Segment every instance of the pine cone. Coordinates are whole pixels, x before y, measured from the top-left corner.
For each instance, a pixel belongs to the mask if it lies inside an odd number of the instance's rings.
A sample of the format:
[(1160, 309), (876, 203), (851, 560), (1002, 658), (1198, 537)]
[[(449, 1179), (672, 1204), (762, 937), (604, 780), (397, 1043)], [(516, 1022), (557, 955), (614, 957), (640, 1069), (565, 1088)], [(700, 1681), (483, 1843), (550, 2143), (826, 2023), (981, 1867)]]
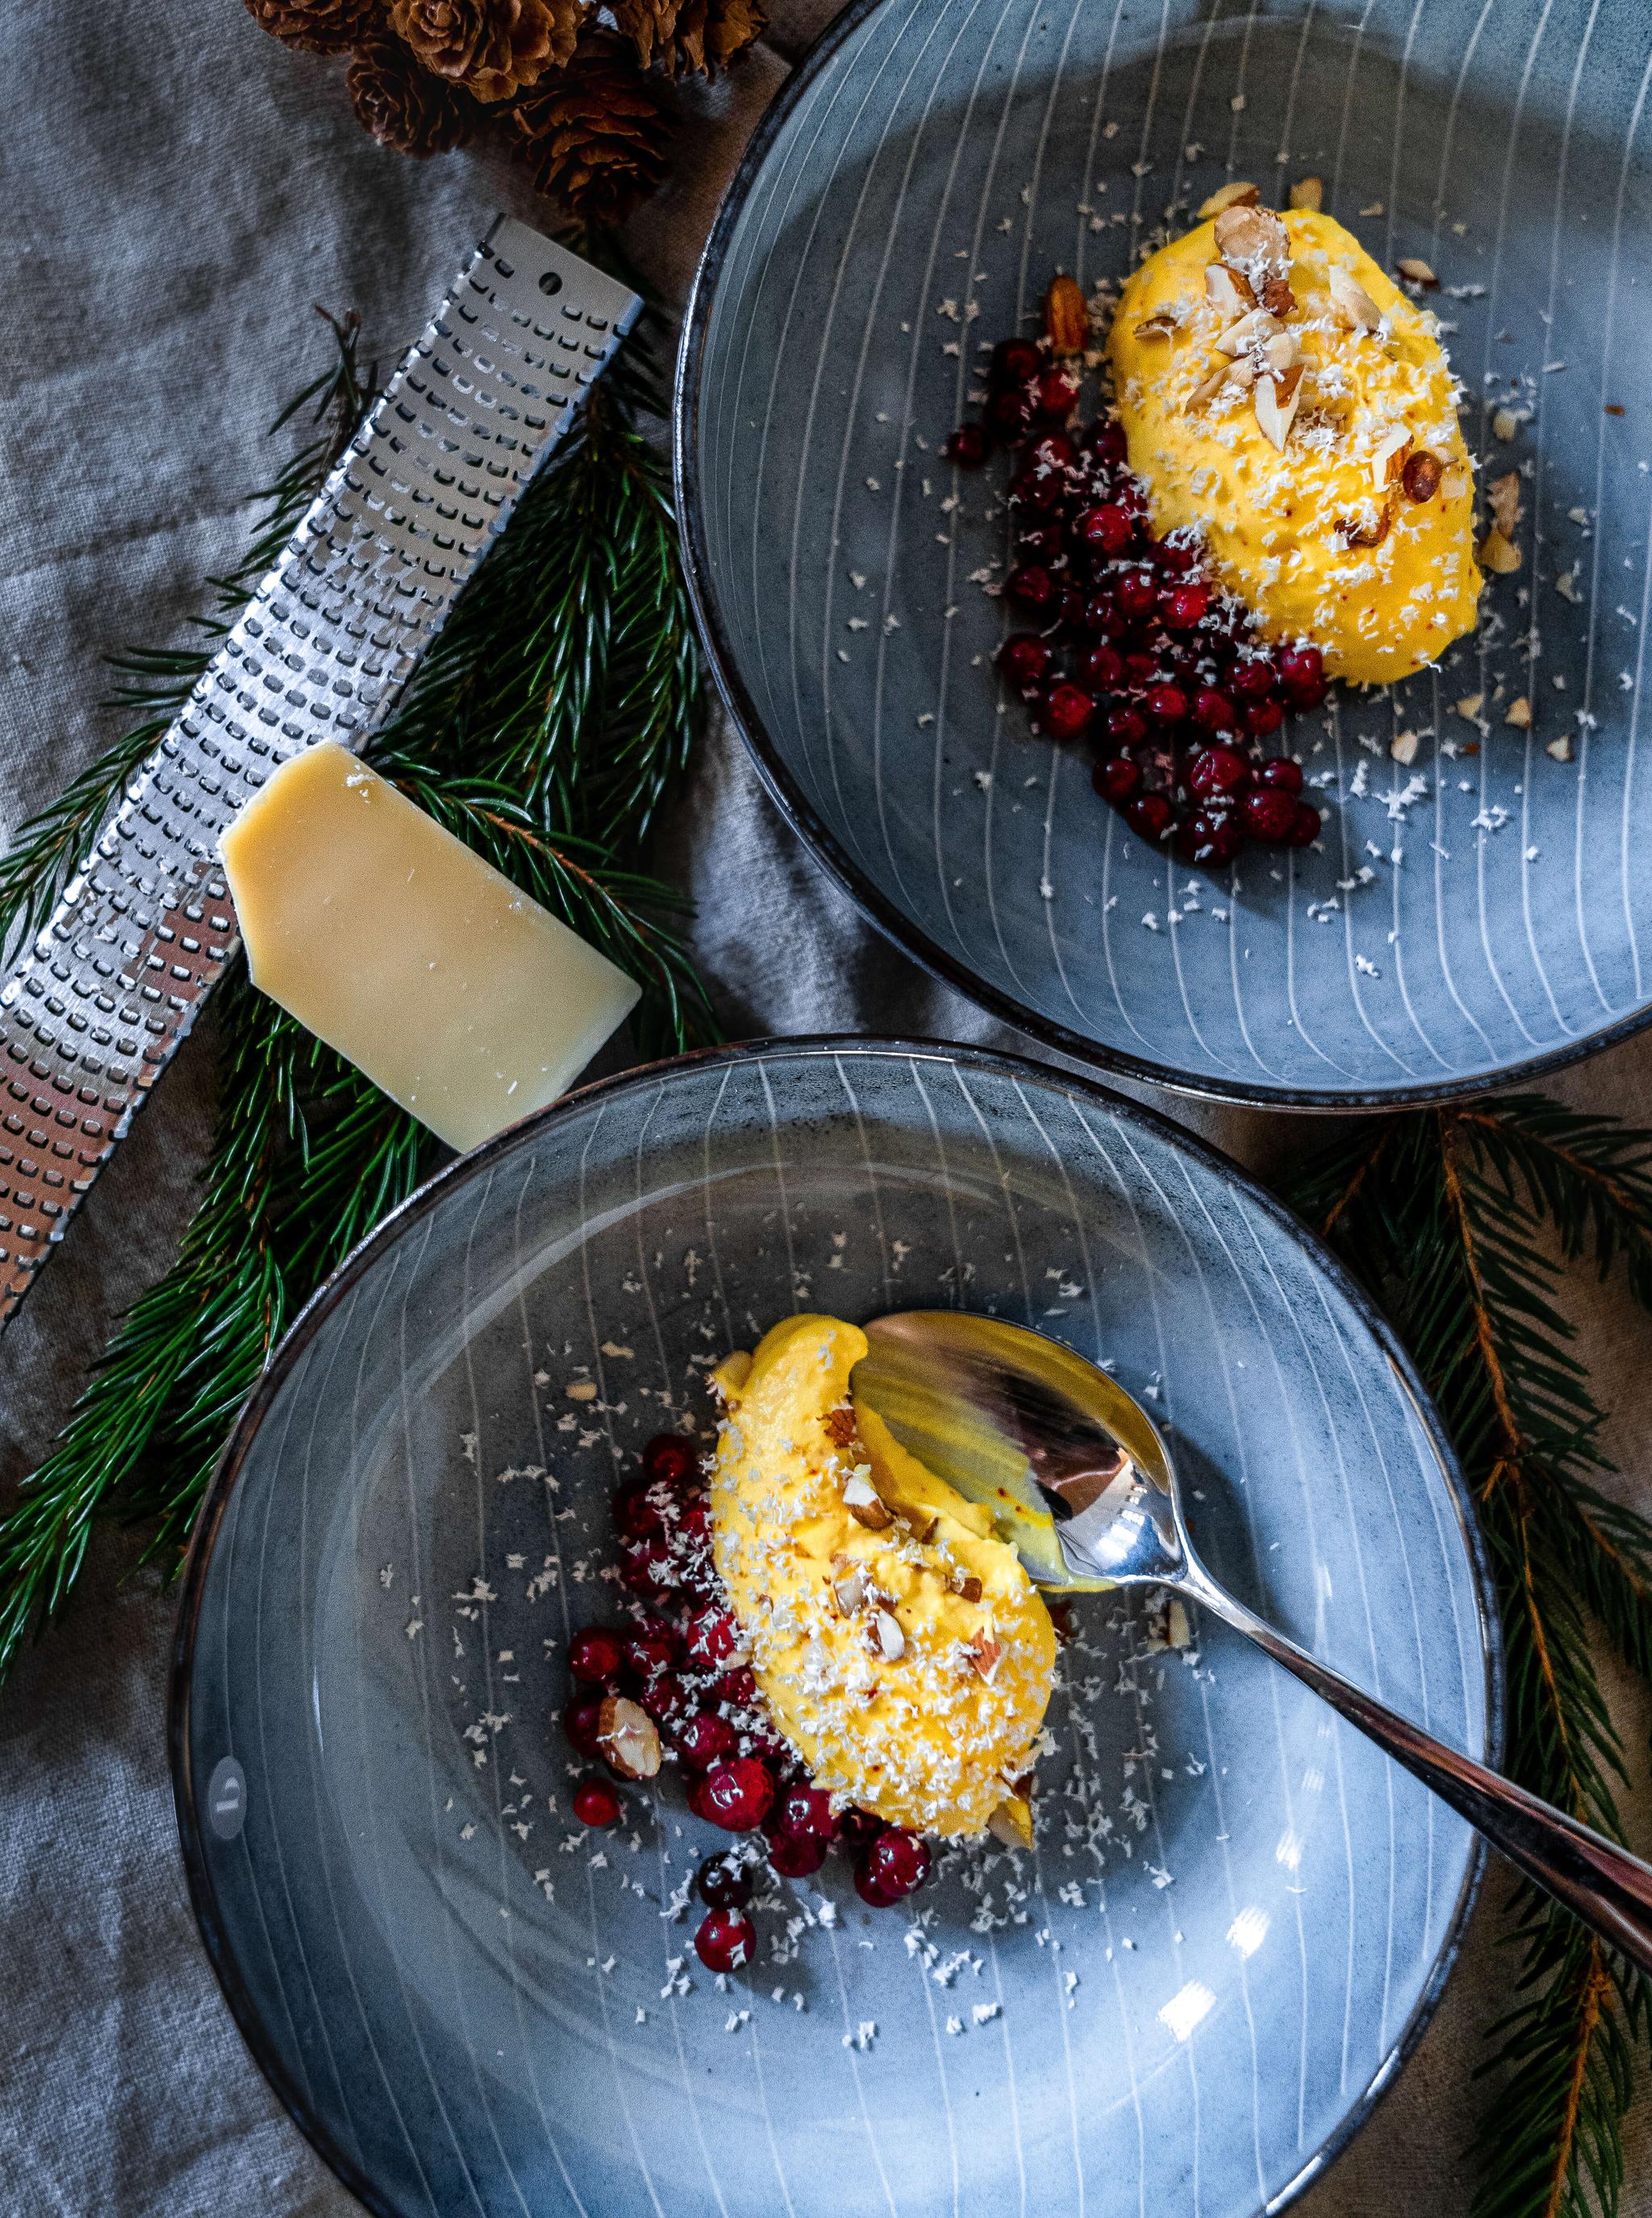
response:
[(356, 51), (347, 72), (347, 88), (359, 121), (377, 141), (418, 158), (452, 150), (469, 135), (477, 110), (467, 96), (421, 67), (401, 40), (386, 32), (371, 38)]
[(642, 69), (658, 62), (667, 75), (713, 73), (760, 34), (767, 21), (755, 0), (613, 0), (613, 12), (620, 30), (632, 40)]
[(261, 28), (289, 46), (319, 53), (343, 52), (371, 34), (382, 21), (381, 0), (244, 0), (245, 6)]
[(572, 56), (584, 10), (583, 0), (390, 0), (392, 25), (428, 71), (463, 86), (474, 97), (487, 103), (504, 101), (533, 84), (546, 70), (565, 65)]
[(665, 164), (662, 145), (666, 126), (661, 106), (640, 77), (628, 43), (607, 29), (591, 28), (582, 35), (572, 59), (564, 69), (542, 77), (529, 94), (511, 109), (509, 119), (541, 195), (560, 201), (576, 218), (598, 226), (616, 223), (660, 181)]

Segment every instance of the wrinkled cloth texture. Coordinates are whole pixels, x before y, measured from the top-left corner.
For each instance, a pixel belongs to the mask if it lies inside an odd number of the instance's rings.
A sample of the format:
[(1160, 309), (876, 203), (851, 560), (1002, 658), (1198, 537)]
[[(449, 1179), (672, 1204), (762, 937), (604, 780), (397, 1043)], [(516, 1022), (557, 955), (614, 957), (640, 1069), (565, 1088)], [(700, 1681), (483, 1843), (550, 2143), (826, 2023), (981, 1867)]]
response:
[[(386, 363), (400, 355), (497, 207), (535, 220), (521, 178), (485, 156), (408, 162), (376, 149), (350, 118), (341, 66), (282, 50), (232, 0), (75, 9), (69, 69), (55, 0), (14, 0), (0, 15), (0, 78), (9, 91), (0, 177), (6, 282), (0, 293), (0, 833), (49, 798), (114, 730), (98, 654), (123, 641), (175, 637), (209, 575), (237, 551), (246, 493), (271, 471), (261, 431), (319, 356), (311, 303), (356, 307)], [(25, 1657), (0, 1707), (0, 2207), (34, 2218), (345, 2217), (358, 2208), (288, 2122), (242, 2045), (196, 1937), (176, 1849), (163, 1726), (172, 1605), (126, 1535), (99, 1534), (77, 1595), (47, 1645)], [(697, 947), (730, 1035), (847, 1030), (937, 1035), (1037, 1050), (925, 976), (863, 923), (767, 802), (736, 734), (715, 725), (659, 858), (698, 899)], [(188, 1213), (209, 1123), (213, 1038), (210, 1016), (191, 1040), (0, 1347), (0, 1501), (43, 1451), (120, 1310), (168, 1261)], [(1504, 1883), (1494, 1871), (1439, 2012), (1398, 2084), (1346, 2156), (1297, 2205), (1305, 2218), (1409, 2218), (1467, 2209), (1473, 2175), (1463, 2152), (1485, 2091), (1469, 2084), (1484, 2031), (1506, 2004), (1513, 1963), (1495, 1944)], [(672, 180), (630, 227), (630, 250), (669, 300), (680, 304), (720, 193), (761, 108), (832, 9), (830, 0), (778, 0), (769, 35), (724, 82), (679, 92), (691, 116)], [(1643, 1322), (1612, 1286), (1579, 1295), (1586, 1349), (1615, 1420), (1607, 1442), (1629, 1473), (1652, 1431)], [(1316, 1137), (1300, 1118), (1210, 1108), (1132, 1088), (1264, 1173)], [(1651, 1037), (1574, 1070), (1554, 1089), (1573, 1101), (1643, 1115), (1652, 1075)], [(1643, 2109), (1632, 2123), (1625, 2218), (1652, 2218), (1652, 2157)], [(1645, 1706), (1608, 1675), (1634, 1771), (1645, 1778)], [(1652, 1849), (1652, 1812), (1641, 1795), (1631, 1812), (1638, 1846)]]

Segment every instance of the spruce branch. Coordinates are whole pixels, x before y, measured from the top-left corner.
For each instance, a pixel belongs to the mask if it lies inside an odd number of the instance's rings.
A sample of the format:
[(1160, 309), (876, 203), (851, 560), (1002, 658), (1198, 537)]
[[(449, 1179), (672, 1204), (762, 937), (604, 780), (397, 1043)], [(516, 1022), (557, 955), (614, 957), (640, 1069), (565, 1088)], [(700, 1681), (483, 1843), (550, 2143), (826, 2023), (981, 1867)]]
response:
[[(470, 582), (369, 756), (420, 805), (634, 978), (642, 990), (633, 1030), (645, 1054), (667, 1053), (717, 1037), (714, 1014), (679, 931), (686, 905), (643, 869), (647, 832), (694, 745), (702, 715), (700, 669), (663, 462), (640, 418), (659, 392), (655, 370), (633, 341)], [(216, 1007), (223, 1037), (219, 1113), (199, 1204), (173, 1267), (127, 1312), (53, 1447), (0, 1519), (0, 1682), (28, 1633), (47, 1624), (73, 1589), (96, 1518), (109, 1513), (150, 1524), (147, 1552), (175, 1565), (226, 1437), (283, 1329), (316, 1286), (429, 1172), (441, 1150), (425, 1130), (254, 990), (238, 964), (221, 983)], [(276, 422), (306, 417), (313, 434), (259, 496), (247, 552), (211, 589), (190, 643), (120, 655), (118, 702), (139, 720), (22, 833), (0, 866), (0, 931), (37, 930), (132, 771), (169, 723), (372, 402), (374, 377), (359, 367), (357, 319), (329, 318), (332, 358)]]
[[(1652, 1523), (1595, 1484), (1609, 1467), (1599, 1438), (1604, 1422), (1563, 1306), (1566, 1264), (1591, 1264), (1603, 1277), (1621, 1262), (1627, 1291), (1643, 1304), (1652, 1296), (1652, 1134), (1528, 1095), (1391, 1118), (1355, 1130), (1307, 1169), (1294, 1198), (1387, 1308), (1436, 1399), (1477, 1502), (1498, 1589), (1508, 1679), (1508, 1769), (1526, 1785), (1604, 1831), (1623, 1837), (1616, 1796), (1627, 1764), (1592, 1657), (1592, 1634), (1601, 1628), (1631, 1668), (1652, 1677)], [(1547, 1898), (1524, 1886), (1517, 1892), (1511, 1944), (1520, 1954), (1513, 2003), (1492, 2031), (1485, 2067), (1499, 2088), (1476, 2147), (1481, 2175), (1474, 2218), (1613, 2218), (1623, 2181), (1623, 2129), (1652, 2023), (1646, 1983)]]

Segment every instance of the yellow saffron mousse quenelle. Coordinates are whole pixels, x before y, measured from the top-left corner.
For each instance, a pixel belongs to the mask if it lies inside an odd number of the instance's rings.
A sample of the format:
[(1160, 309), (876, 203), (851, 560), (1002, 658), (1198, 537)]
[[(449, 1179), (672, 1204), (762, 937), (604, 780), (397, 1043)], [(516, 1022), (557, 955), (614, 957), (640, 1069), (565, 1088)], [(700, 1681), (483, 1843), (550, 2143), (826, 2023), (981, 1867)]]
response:
[(1125, 284), (1111, 331), (1109, 355), (1130, 466), (1147, 486), (1156, 532), (1197, 526), (1220, 579), (1249, 605), (1267, 636), (1315, 642), (1331, 675), (1358, 683), (1395, 681), (1429, 665), (1474, 624), (1482, 580), (1473, 547), (1473, 470), (1457, 418), (1456, 387), (1432, 316), (1417, 307), (1335, 220), (1318, 212), (1233, 206), (1151, 256)]
[(868, 1345), (857, 1326), (806, 1314), (776, 1325), (752, 1354), (732, 1354), (714, 1375), (726, 1405), (709, 1496), (715, 1558), (768, 1712), (806, 1763), (814, 1784), (911, 1830), (963, 1839), (989, 1830), (1005, 1841), (1030, 1843), (1029, 1781), (1053, 1681), (1056, 1640), (1048, 1611), (1013, 1548), (993, 1536), (992, 1512), (957, 1493), (902, 1449), (875, 1412), (851, 1402), (849, 1375)]

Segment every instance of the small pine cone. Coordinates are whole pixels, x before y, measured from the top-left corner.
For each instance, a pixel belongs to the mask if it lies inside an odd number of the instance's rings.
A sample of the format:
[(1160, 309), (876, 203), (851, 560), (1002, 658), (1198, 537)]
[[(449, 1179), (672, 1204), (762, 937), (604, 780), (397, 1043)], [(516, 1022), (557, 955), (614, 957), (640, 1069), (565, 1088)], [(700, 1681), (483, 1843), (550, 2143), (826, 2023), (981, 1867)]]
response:
[(427, 71), (458, 84), (480, 101), (491, 103), (510, 99), (534, 84), (546, 70), (563, 66), (572, 55), (585, 10), (584, 0), (390, 0), (392, 26)]
[(541, 194), (562, 202), (577, 219), (597, 225), (615, 224), (660, 182), (665, 166), (663, 146), (667, 124), (659, 103), (639, 76), (628, 42), (605, 28), (585, 32), (569, 65), (546, 77), (510, 111), (510, 121)]
[(382, 20), (381, 0), (244, 0), (244, 4), (260, 27), (289, 46), (319, 53), (343, 52), (373, 34)]
[(715, 73), (762, 33), (767, 20), (754, 0), (613, 0), (613, 15), (621, 31), (633, 41), (641, 68), (658, 63), (667, 75)]
[(347, 72), (347, 88), (359, 121), (376, 140), (399, 152), (420, 158), (451, 151), (469, 136), (476, 111), (473, 101), (443, 80), (422, 69), (402, 41), (387, 33), (373, 37), (356, 51)]

